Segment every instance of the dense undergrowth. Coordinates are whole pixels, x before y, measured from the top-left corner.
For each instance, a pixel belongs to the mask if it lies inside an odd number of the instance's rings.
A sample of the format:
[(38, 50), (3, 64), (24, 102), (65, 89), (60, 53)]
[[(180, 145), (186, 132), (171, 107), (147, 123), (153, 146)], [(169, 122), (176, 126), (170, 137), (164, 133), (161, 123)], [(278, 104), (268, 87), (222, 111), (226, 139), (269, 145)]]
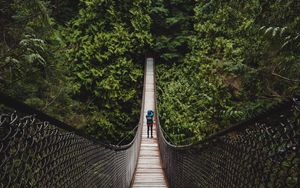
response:
[(0, 90), (75, 127), (83, 129), (98, 138), (112, 142), (124, 144), (132, 138), (134, 128), (138, 122), (142, 89), (144, 53), (150, 50), (156, 53), (159, 112), (162, 125), (171, 141), (176, 144), (192, 143), (241, 119), (246, 118), (276, 101), (289, 97), (299, 92), (300, 65), (299, 61), (300, 17), (298, 12), (300, 4), (297, 0), (282, 1), (278, 0), (223, 1), (211, 0), (200, 1), (166, 0), (144, 0), (122, 1), (92, 0), (12, 0), (0, 2)]
[[(162, 126), (169, 135), (170, 141), (176, 144), (185, 144), (200, 140), (209, 135), (242, 119), (247, 118), (276, 102), (299, 93), (300, 89), (300, 63), (299, 48), (300, 16), (297, 12), (300, 7), (299, 1), (262, 1), (255, 0), (245, 1), (218, 1), (214, 0), (206, 1), (197, 1), (188, 9), (181, 9), (182, 5), (180, 1), (170, 1), (177, 10), (177, 14), (171, 13), (166, 14), (164, 18), (159, 21), (163, 27), (173, 27), (177, 28), (176, 34), (166, 35), (179, 45), (176, 50), (181, 52), (184, 47), (185, 53), (170, 60), (161, 54), (161, 62), (170, 61), (157, 67), (159, 100), (159, 111)], [(181, 20), (189, 21), (193, 28), (182, 28)], [(176, 36), (185, 36), (186, 32), (190, 33), (185, 43)], [(182, 19), (181, 15), (187, 15), (193, 11), (192, 18), (185, 16), (187, 19)], [(169, 26), (168, 20), (173, 20), (174, 25)], [(171, 49), (167, 52), (178, 54)], [(165, 3), (164, 7), (169, 6)], [(160, 38), (164, 37), (163, 33)]]
[(138, 0), (130, 1), (78, 0), (57, 1), (53, 0), (13, 0), (9, 1), (0, 1), (1, 5), (0, 31), (1, 35), (0, 46), (1, 53), (0, 62), (0, 87), (2, 91), (75, 127), (83, 129), (98, 138), (110, 142), (123, 144), (132, 139), (133, 131), (139, 120), (143, 75), (144, 52), (150, 45), (152, 38), (150, 34), (151, 19), (148, 14), (149, 8), (149, 1)]

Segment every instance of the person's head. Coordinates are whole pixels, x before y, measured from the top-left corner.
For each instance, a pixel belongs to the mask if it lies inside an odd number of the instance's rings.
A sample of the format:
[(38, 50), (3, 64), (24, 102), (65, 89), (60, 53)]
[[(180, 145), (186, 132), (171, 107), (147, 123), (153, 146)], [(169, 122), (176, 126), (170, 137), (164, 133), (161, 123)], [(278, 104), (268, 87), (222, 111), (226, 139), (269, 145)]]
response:
[(152, 113), (152, 110), (148, 110), (147, 113), (149, 115), (153, 114)]

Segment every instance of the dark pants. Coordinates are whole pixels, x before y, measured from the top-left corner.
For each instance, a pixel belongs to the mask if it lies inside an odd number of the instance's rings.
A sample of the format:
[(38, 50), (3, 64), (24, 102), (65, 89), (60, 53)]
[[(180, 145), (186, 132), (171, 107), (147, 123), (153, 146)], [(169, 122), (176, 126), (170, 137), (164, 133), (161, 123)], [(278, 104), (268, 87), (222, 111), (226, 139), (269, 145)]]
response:
[(153, 124), (147, 124), (147, 136), (149, 139), (149, 129), (151, 132), (151, 138), (153, 138)]

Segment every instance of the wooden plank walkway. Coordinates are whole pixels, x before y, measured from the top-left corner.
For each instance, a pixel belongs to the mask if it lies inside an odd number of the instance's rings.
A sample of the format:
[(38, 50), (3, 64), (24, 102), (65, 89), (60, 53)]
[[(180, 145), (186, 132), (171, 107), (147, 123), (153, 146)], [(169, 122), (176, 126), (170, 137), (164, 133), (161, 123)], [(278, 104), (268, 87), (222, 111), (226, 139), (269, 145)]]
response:
[(145, 116), (146, 116), (147, 110), (151, 110), (155, 111), (155, 107), (154, 100), (155, 96), (154, 91), (154, 62), (153, 58), (146, 58), (146, 72), (145, 74), (146, 78), (145, 97), (144, 116), (141, 145), (139, 158), (132, 187), (136, 188), (140, 187), (147, 188), (155, 187), (166, 188), (168, 187), (166, 181), (163, 170), (162, 169), (158, 144), (156, 132), (156, 126), (153, 127), (153, 138), (147, 138), (147, 128)]

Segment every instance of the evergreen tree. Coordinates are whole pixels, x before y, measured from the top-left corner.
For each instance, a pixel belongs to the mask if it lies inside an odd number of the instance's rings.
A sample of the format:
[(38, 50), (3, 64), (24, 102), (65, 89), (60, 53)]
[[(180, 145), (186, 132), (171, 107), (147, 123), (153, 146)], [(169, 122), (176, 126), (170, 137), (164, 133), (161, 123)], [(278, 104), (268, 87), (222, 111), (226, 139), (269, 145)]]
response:
[(91, 102), (94, 106), (92, 107), (93, 119), (87, 129), (90, 133), (95, 134), (102, 138), (115, 141), (126, 136), (126, 131), (131, 130), (135, 127), (138, 122), (141, 102), (140, 104), (142, 85), (142, 65), (144, 61), (143, 57), (144, 49), (151, 44), (151, 36), (149, 32), (151, 20), (148, 14), (149, 10), (150, 1), (146, 0), (136, 0), (129, 2), (106, 1), (98, 0), (82, 1), (82, 8), (80, 9), (78, 18), (71, 21), (66, 36), (69, 43), (68, 58), (72, 72), (72, 84), (75, 97), (82, 102)]

